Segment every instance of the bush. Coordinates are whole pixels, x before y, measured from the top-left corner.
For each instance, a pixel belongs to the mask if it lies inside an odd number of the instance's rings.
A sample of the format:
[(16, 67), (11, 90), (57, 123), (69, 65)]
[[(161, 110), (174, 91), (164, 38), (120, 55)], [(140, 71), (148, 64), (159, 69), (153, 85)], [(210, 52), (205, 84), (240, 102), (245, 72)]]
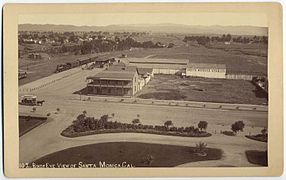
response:
[(235, 133), (232, 131), (223, 131), (222, 134), (229, 136), (235, 136)]
[(47, 116), (50, 116), (51, 114), (52, 113), (47, 113)]
[(134, 119), (132, 124), (126, 123), (122, 123), (115, 121), (108, 121), (108, 115), (103, 115), (100, 119), (96, 119), (93, 117), (88, 117), (84, 114), (79, 114), (77, 119), (73, 121), (71, 126), (70, 126), (62, 132), (63, 135), (69, 137), (73, 137), (87, 135), (91, 134), (112, 133), (127, 132), (150, 133), (152, 134), (171, 135), (187, 137), (207, 137), (212, 135), (206, 132), (202, 132), (197, 128), (192, 127), (194, 126), (186, 127), (174, 127), (169, 128), (170, 124), (172, 124), (172, 121), (167, 121), (166, 125), (162, 126), (144, 125), (140, 123), (139, 119)]
[(132, 124), (139, 124), (140, 122), (141, 121), (137, 118), (132, 120)]

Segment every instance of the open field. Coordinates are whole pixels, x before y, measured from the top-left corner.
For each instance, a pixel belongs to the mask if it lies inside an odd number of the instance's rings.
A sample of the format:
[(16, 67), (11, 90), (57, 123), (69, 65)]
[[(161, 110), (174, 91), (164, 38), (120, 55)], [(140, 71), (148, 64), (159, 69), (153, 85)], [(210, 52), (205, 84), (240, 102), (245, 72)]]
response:
[[(240, 52), (228, 51), (212, 48), (212, 49), (201, 46), (195, 47), (197, 46), (181, 46), (183, 47), (171, 48), (172, 50), (168, 50), (161, 53), (159, 52), (155, 55), (151, 57), (156, 58), (165, 58), (184, 59), (188, 59), (194, 63), (213, 63), (226, 64), (227, 68), (227, 73), (240, 72), (258, 72), (267, 73), (267, 57), (256, 56), (252, 55), (247, 55)], [(243, 44), (238, 46), (244, 46)], [(255, 47), (259, 49), (259, 46)]]
[(206, 46), (209, 48), (220, 49), (225, 51), (228, 52), (236, 54), (252, 55), (254, 56), (267, 57), (268, 55), (268, 45), (266, 44), (260, 43), (246, 44), (234, 43), (227, 45), (223, 43), (217, 43), (213, 44), (209, 45), (211, 46)]
[[(170, 145), (154, 144), (141, 143), (127, 142), (114, 142), (112, 143), (104, 143), (81, 146), (67, 149), (47, 155), (35, 161), (36, 164), (43, 164), (47, 163), (51, 164), (55, 164), (59, 162), (69, 164), (77, 164), (81, 161), (83, 164), (94, 163), (98, 168), (100, 165), (99, 161), (109, 164), (118, 164), (122, 165), (121, 162), (126, 162), (125, 165), (131, 165), (134, 167), (172, 167), (177, 166), (181, 164), (193, 162), (212, 160), (218, 160), (221, 158), (222, 154), (221, 150), (217, 149), (209, 148), (206, 149), (207, 155), (206, 157), (198, 156), (195, 152), (195, 147), (179, 146)], [(152, 158), (150, 160), (147, 158)]]
[(215, 102), (230, 103), (253, 104), (262, 104), (267, 103), (267, 98), (263, 97), (256, 88), (250, 81), (240, 80), (215, 79), (190, 77), (184, 79), (178, 76), (172, 75), (155, 75), (153, 79), (136, 95), (140, 98), (151, 99), (180, 100), (192, 101)]

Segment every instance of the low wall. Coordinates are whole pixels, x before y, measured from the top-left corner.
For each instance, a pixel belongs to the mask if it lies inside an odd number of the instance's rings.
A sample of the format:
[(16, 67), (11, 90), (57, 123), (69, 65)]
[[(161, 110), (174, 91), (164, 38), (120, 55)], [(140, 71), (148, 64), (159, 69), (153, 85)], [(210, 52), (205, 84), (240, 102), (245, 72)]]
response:
[(253, 75), (239, 74), (226, 74), (226, 79), (233, 79), (248, 80), (253, 80), (251, 79), (255, 76)]

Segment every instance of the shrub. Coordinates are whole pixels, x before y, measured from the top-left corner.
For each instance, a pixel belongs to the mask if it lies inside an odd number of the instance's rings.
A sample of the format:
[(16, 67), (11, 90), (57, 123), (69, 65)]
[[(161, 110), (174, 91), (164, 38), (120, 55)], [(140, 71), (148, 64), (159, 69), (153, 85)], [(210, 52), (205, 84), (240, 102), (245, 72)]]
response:
[(33, 107), (32, 110), (32, 112), (35, 112), (36, 111), (36, 107)]
[(172, 127), (171, 126), (170, 131), (177, 131), (178, 130), (177, 127)]
[(229, 136), (235, 136), (235, 133), (232, 131), (222, 131), (222, 134)]
[(47, 116), (50, 116), (51, 114), (52, 113), (47, 113)]
[(261, 134), (265, 136), (267, 135), (267, 129), (265, 127), (261, 130)]
[(57, 108), (56, 111), (59, 112), (60, 110), (60, 108)]
[(141, 121), (137, 118), (132, 120), (132, 124), (139, 124), (140, 122)]

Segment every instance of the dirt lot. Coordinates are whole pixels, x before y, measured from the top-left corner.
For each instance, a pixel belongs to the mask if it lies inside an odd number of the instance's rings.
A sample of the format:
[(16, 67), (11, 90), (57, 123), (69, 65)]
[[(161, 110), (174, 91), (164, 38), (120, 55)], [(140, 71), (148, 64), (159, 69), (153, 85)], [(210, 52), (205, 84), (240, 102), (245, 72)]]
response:
[(256, 88), (250, 81), (240, 80), (214, 79), (199, 78), (191, 77), (183, 79), (181, 77), (173, 75), (156, 75), (142, 90), (136, 97), (147, 99), (153, 98), (154, 99), (177, 100), (197, 101), (210, 102), (236, 103), (245, 104), (260, 104), (267, 103), (267, 98), (263, 97)]

